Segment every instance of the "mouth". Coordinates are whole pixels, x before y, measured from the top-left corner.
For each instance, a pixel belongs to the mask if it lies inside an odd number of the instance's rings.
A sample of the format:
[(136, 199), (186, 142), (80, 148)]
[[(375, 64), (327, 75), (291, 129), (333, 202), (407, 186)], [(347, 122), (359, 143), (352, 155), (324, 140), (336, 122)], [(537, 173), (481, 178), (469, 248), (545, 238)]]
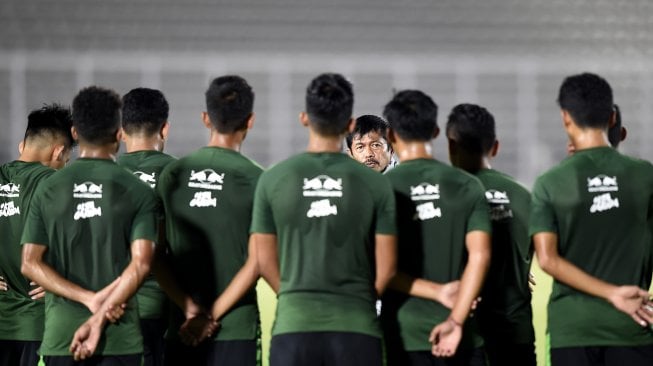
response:
[(374, 160), (367, 160), (363, 163), (367, 166), (370, 167), (378, 166), (379, 164), (379, 162)]

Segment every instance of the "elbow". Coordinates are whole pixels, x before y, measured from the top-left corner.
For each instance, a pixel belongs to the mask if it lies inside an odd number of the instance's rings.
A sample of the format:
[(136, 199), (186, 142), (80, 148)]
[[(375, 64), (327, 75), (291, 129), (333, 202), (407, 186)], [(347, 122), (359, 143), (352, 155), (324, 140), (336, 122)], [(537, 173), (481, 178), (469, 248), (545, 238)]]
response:
[(20, 270), (23, 276), (24, 276), (31, 279), (32, 278), (33, 268), (33, 264), (30, 260), (26, 258), (22, 258)]
[(546, 273), (550, 275), (554, 272), (554, 267), (555, 269), (556, 262), (555, 258), (552, 257), (548, 255), (538, 255), (537, 257), (538, 263), (541, 269)]

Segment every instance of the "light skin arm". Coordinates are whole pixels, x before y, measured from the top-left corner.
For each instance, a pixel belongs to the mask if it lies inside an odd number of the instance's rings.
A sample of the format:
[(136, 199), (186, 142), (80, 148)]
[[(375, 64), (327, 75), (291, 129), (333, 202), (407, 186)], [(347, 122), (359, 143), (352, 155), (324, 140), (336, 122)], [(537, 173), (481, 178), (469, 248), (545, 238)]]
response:
[(136, 292), (146, 277), (149, 273), (154, 254), (154, 242), (144, 239), (137, 239), (132, 242), (131, 247), (131, 261), (122, 273), (118, 284), (101, 307), (100, 311), (92, 316), (83, 324), (78, 329), (75, 333), (71, 343), (70, 350), (76, 360), (82, 360), (92, 355), (96, 348), (107, 320), (102, 314), (107, 312), (118, 305), (126, 303)]
[(551, 232), (541, 232), (533, 236), (534, 245), (540, 267), (558, 281), (587, 294), (606, 300), (619, 310), (631, 316), (633, 320), (642, 326), (646, 326), (647, 322), (639, 312), (650, 296), (647, 291), (636, 286), (629, 285), (625, 286), (617, 286), (604, 281), (590, 275), (559, 255), (558, 250), (558, 235)]
[(408, 294), (408, 295), (438, 302), (451, 310), (455, 302), (459, 288), (460, 281), (453, 281), (448, 283), (442, 284), (420, 278), (416, 278), (402, 272), (397, 272), (390, 282), (389, 287), (395, 290)]
[(437, 357), (450, 357), (454, 355), (458, 345), (462, 336), (462, 325), (467, 318), (474, 302), (480, 291), (490, 264), (491, 248), (491, 237), (489, 233), (477, 230), (467, 233), (465, 238), (468, 255), (468, 259), (461, 280), (458, 296), (453, 308), (448, 319), (436, 326), (432, 331), (429, 339), (432, 344), (432, 353)]
[(27, 243), (23, 245), (22, 252), (21, 272), (35, 283), (40, 284), (44, 290), (54, 294), (80, 303), (84, 305), (94, 314), (98, 312), (101, 306), (114, 289), (120, 283), (118, 279), (97, 293), (86, 289), (68, 280), (62, 276), (42, 259), (47, 251), (47, 246), (33, 243)]
[(397, 256), (396, 239), (395, 235), (375, 234), (375, 252), (376, 270), (375, 287), (378, 298), (382, 295), (389, 283), (396, 273)]

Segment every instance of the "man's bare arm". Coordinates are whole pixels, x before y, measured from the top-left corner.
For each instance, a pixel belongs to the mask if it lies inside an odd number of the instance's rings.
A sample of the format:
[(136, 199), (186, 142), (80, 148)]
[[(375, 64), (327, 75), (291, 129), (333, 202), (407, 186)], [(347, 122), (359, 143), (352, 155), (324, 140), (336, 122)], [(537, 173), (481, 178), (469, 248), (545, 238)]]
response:
[(541, 232), (533, 236), (534, 245), (540, 267), (558, 281), (587, 294), (601, 298), (609, 302), (617, 309), (631, 316), (639, 324), (644, 326), (648, 323), (638, 314), (638, 310), (645, 304), (649, 297), (648, 291), (635, 286), (617, 286), (599, 279), (583, 271), (572, 263), (558, 255), (558, 237), (555, 233), (547, 232)]
[(391, 279), (395, 276), (396, 272), (397, 257), (396, 236), (393, 235), (377, 234), (375, 236), (375, 249), (376, 271), (375, 287), (378, 298), (382, 295)]
[(260, 274), (266, 281), (276, 294), (279, 292), (280, 284), (280, 275), (277, 245), (277, 238), (276, 234), (253, 233), (251, 236), (251, 240), (253, 240), (256, 246), (257, 261)]
[(451, 310), (456, 300), (459, 288), (460, 281), (454, 281), (442, 284), (421, 278), (415, 278), (403, 272), (399, 271), (391, 280), (388, 287), (415, 297), (419, 297), (425, 299), (438, 302)]
[(468, 255), (468, 259), (462, 276), (457, 300), (451, 312), (450, 317), (456, 322), (460, 324), (464, 323), (471, 309), (473, 303), (479, 294), (490, 264), (491, 250), (491, 237), (489, 233), (479, 230), (468, 232), (465, 239)]

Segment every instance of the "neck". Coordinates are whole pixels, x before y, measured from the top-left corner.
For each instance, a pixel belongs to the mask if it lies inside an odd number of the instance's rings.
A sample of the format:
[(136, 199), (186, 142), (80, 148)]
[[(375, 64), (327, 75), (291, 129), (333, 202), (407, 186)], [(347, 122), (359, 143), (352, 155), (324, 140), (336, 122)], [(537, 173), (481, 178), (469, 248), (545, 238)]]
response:
[(40, 149), (33, 149), (25, 147), (20, 155), (19, 154), (18, 160), (24, 162), (30, 162), (28, 163), (38, 162), (42, 164), (47, 166), (52, 156), (52, 150), (48, 151)]
[(489, 159), (486, 155), (481, 156), (475, 155), (460, 154), (460, 156), (450, 158), (453, 166), (464, 170), (469, 173), (474, 174), (483, 169), (490, 169), (491, 167)]
[(145, 137), (141, 136), (133, 136), (125, 135), (125, 140), (124, 138), (126, 152), (128, 153), (140, 151), (163, 151), (164, 143), (162, 139), (157, 136), (149, 136)]
[(432, 147), (430, 141), (415, 141), (409, 142), (398, 140), (395, 145), (394, 149), (401, 163), (402, 162), (418, 159), (433, 159)]
[(319, 153), (320, 152), (342, 152), (342, 146), (343, 136), (325, 136), (321, 135), (309, 128), (309, 140), (308, 145), (306, 150), (309, 152)]
[(576, 151), (590, 148), (610, 146), (608, 140), (606, 131), (600, 129), (596, 129), (586, 128), (584, 129), (576, 128), (574, 132), (570, 134), (570, 138)]
[(96, 145), (88, 144), (84, 142), (80, 141), (79, 144), (79, 158), (87, 158), (104, 159), (111, 160), (115, 161), (115, 157), (117, 152), (117, 148), (116, 143), (112, 143), (103, 145)]
[(246, 130), (236, 131), (231, 134), (223, 134), (212, 128), (211, 131), (209, 142), (206, 146), (213, 147), (218, 147), (235, 151), (240, 152), (241, 146), (246, 134)]

